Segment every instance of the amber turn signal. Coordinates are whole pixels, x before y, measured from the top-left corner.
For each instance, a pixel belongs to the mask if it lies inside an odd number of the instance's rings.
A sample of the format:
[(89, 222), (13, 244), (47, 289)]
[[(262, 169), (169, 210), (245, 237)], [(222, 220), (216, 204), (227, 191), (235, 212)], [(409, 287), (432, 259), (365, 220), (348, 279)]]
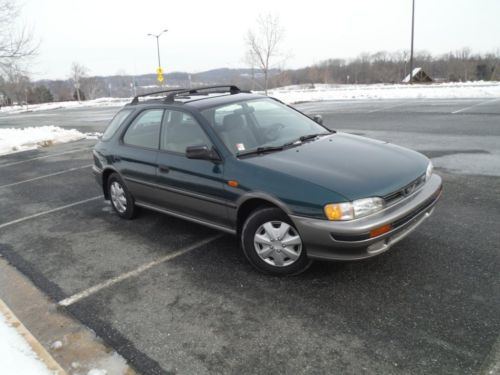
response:
[(387, 224), (370, 231), (370, 238), (376, 237), (388, 232), (393, 229), (391, 224)]
[(230, 180), (226, 183), (231, 187), (236, 187), (240, 184), (236, 181), (234, 180)]

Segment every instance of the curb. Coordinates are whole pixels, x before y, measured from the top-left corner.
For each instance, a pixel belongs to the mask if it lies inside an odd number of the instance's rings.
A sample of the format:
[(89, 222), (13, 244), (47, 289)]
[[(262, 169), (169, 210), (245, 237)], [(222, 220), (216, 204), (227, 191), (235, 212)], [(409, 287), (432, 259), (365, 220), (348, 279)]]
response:
[(40, 343), (22, 323), (2, 300), (0, 298), (0, 312), (5, 318), (8, 323), (24, 338), (41, 361), (47, 366), (48, 370), (52, 372), (57, 375), (67, 375), (66, 371), (61, 367)]

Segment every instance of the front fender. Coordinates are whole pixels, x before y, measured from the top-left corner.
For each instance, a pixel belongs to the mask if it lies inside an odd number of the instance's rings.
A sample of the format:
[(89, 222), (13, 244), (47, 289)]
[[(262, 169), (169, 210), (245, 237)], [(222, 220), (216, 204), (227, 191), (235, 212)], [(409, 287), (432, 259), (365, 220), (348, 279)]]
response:
[(243, 204), (248, 201), (252, 199), (260, 199), (269, 202), (283, 210), (287, 215), (292, 215), (292, 212), (288, 206), (284, 202), (280, 200), (276, 197), (268, 193), (264, 192), (260, 192), (249, 192), (244, 194), (237, 199), (236, 204), (236, 210), (238, 211)]

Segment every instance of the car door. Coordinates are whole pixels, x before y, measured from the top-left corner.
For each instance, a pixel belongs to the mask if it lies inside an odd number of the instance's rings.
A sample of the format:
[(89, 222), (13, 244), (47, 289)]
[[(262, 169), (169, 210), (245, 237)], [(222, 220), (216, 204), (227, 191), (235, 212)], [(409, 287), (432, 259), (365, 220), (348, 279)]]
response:
[(200, 219), (207, 222), (224, 226), (228, 226), (227, 206), (228, 202), (225, 197), (223, 174), (223, 163), (208, 160), (190, 159), (186, 158), (186, 148), (190, 146), (205, 145), (211, 148), (213, 144), (201, 126), (192, 115), (186, 112), (175, 110), (166, 110), (162, 126), (160, 145), (160, 149), (157, 160), (158, 167), (157, 174), (158, 185), (161, 190), (162, 204), (165, 208), (172, 210), (184, 215)]
[(134, 197), (138, 202), (146, 202), (155, 203), (156, 191), (155, 185), (156, 179), (156, 161), (158, 153), (161, 124), (164, 111), (164, 109), (152, 108), (141, 111), (134, 119), (127, 128), (122, 136), (117, 152), (113, 157), (115, 165), (124, 179), (127, 186)]

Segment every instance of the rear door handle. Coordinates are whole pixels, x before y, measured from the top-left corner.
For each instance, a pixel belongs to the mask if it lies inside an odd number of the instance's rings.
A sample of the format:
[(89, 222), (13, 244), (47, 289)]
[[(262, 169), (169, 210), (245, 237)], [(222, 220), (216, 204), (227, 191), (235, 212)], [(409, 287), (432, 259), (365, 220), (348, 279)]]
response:
[(160, 172), (164, 173), (168, 173), (170, 170), (170, 168), (168, 166), (164, 165), (159, 165), (158, 167)]
[(116, 162), (117, 162), (121, 161), (121, 157), (114, 155), (113, 157), (113, 161)]

